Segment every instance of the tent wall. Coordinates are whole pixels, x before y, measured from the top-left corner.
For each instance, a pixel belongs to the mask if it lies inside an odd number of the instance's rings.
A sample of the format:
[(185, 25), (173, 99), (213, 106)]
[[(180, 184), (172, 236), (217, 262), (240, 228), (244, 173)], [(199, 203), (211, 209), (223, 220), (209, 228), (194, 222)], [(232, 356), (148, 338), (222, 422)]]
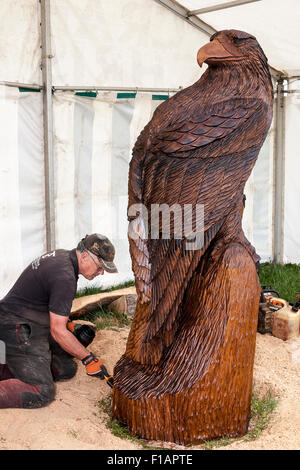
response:
[(198, 49), (207, 42), (208, 36), (189, 25), (152, 0), (123, 0), (119, 1), (101, 0), (51, 0), (51, 19), (53, 60), (52, 65), (53, 84), (57, 86), (62, 85), (147, 87), (156, 88), (176, 88), (189, 85), (199, 78), (200, 72), (196, 59)]
[[(121, 0), (117, 2), (106, 0), (51, 0), (52, 58), (53, 86), (112, 87), (149, 87), (157, 90), (152, 93), (138, 92), (130, 96), (114, 92), (98, 92), (97, 96), (92, 97), (56, 90), (53, 96), (53, 127), (56, 248), (73, 248), (86, 233), (98, 232), (107, 234), (116, 244), (119, 275), (106, 274), (96, 281), (105, 286), (132, 278), (131, 262), (128, 250), (126, 213), (128, 166), (135, 140), (161, 101), (157, 97), (159, 89), (185, 87), (195, 82), (204, 70), (200, 70), (196, 62), (196, 52), (208, 40), (207, 36), (152, 0)], [(5, 294), (23, 268), (46, 249), (45, 218), (45, 188), (43, 138), (43, 106), (42, 93), (30, 92), (25, 93), (16, 88), (0, 87), (1, 148), (0, 153), (0, 236), (1, 244), (0, 297)], [(0, 52), (4, 59), (0, 61), (0, 81), (10, 81), (41, 85), (40, 6), (38, 0), (2, 0), (0, 16), (5, 32), (1, 31)], [(245, 232), (264, 261), (272, 258), (272, 235), (273, 153), (274, 129), (272, 129), (264, 146), (246, 188), (247, 201), (243, 221)], [(287, 260), (296, 261), (293, 252), (295, 245), (287, 238)], [(287, 147), (287, 165), (292, 165), (292, 151)], [(286, 202), (293, 200), (295, 189), (287, 194)], [(89, 281), (81, 280), (79, 286), (90, 285)], [(291, 233), (287, 225), (284, 233)]]
[[(139, 93), (131, 98), (126, 98), (127, 94), (109, 92), (99, 93), (95, 99), (63, 92), (55, 94), (54, 103), (55, 160), (56, 190), (56, 241), (58, 246), (69, 248), (76, 246), (81, 237), (88, 233), (98, 232), (106, 234), (116, 246), (116, 263), (120, 272), (115, 276), (105, 275), (100, 279), (101, 285), (117, 284), (132, 279), (131, 262), (127, 237), (127, 202), (128, 169), (132, 148), (139, 133), (151, 117), (154, 110), (162, 101), (154, 98), (164, 98), (147, 93)], [(88, 281), (81, 279), (79, 287), (89, 285)]]
[(300, 123), (300, 102), (299, 95), (290, 95), (286, 98), (286, 114), (285, 137), (285, 187), (284, 210), (284, 262), (300, 263), (300, 220), (299, 215), (300, 193), (300, 154), (299, 147)]
[(34, 258), (45, 249), (44, 177), (42, 117), (42, 93), (20, 93), (18, 88), (0, 86), (0, 139), (1, 143), (0, 160), (0, 256), (1, 260), (0, 279), (0, 297), (5, 294), (23, 268)]
[(243, 216), (243, 229), (247, 237), (254, 247), (261, 258), (261, 262), (270, 261), (272, 258), (273, 242), (272, 229), (273, 205), (273, 165), (274, 143), (274, 125), (272, 125), (258, 157), (257, 161), (251, 174), (245, 186), (246, 204)]
[(0, 17), (0, 22), (1, 26), (0, 31), (0, 81), (16, 82), (25, 83), (37, 84), (41, 83), (41, 72), (40, 65), (41, 61), (40, 38), (40, 10), (38, 0), (1, 0)]

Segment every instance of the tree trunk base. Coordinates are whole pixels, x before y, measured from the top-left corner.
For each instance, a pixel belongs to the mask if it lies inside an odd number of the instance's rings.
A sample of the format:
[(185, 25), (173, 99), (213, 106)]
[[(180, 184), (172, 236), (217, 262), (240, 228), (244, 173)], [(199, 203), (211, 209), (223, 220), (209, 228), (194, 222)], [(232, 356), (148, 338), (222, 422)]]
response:
[[(162, 360), (158, 365), (162, 371), (162, 379), (168, 374), (172, 374), (172, 380), (187, 383), (187, 377), (194, 367), (193, 375), (194, 380), (179, 392), (171, 393), (167, 390), (153, 391), (147, 389), (143, 396), (143, 375), (146, 369), (140, 364), (127, 358), (125, 354), (116, 365), (113, 398), (113, 417), (125, 423), (132, 433), (146, 439), (168, 441), (183, 445), (196, 444), (223, 436), (234, 437), (241, 437), (247, 432), (250, 416), (252, 389), (253, 369), (260, 289), (255, 264), (246, 250), (237, 242), (227, 248), (207, 274), (194, 275), (185, 298), (188, 314), (188, 328), (183, 324), (182, 332), (178, 333), (176, 341), (182, 340), (182, 361), (186, 360), (186, 366), (181, 376)], [(193, 353), (185, 353), (189, 336), (199, 341), (189, 341), (195, 345)], [(137, 399), (132, 392), (136, 383)], [(165, 354), (165, 361), (170, 360), (171, 355)]]

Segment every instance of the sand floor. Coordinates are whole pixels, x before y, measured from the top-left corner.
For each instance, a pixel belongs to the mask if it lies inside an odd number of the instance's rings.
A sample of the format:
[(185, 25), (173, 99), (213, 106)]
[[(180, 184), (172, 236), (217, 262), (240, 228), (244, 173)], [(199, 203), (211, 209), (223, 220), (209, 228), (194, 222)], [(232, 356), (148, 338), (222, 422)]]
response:
[[(0, 450), (24, 449), (41, 450), (65, 449), (74, 450), (125, 450), (142, 449), (139, 443), (114, 436), (106, 426), (106, 416), (99, 408), (99, 401), (111, 394), (111, 390), (105, 382), (86, 376), (84, 368), (79, 362), (77, 375), (71, 380), (57, 384), (57, 392), (55, 401), (45, 408), (33, 410), (11, 409), (0, 410)], [(300, 338), (284, 342), (270, 335), (257, 334), (257, 339), (254, 374), (254, 390), (263, 393), (271, 389), (280, 400), (268, 427), (257, 440), (245, 442), (241, 439), (223, 448), (227, 450), (244, 449), (262, 449), (266, 450), (279, 449), (300, 449)], [(114, 365), (124, 351), (129, 329), (124, 328), (118, 331), (106, 330), (98, 332), (90, 349), (102, 359), (111, 373)], [(148, 444), (173, 449), (185, 449), (185, 447), (169, 443), (152, 442)], [(195, 445), (194, 449), (200, 449)]]

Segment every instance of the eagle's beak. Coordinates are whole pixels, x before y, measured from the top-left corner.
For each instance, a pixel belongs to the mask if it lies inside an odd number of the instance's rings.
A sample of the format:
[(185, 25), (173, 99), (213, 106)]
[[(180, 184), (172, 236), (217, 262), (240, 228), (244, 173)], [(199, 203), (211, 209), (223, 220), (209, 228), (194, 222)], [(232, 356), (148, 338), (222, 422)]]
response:
[(210, 59), (216, 59), (229, 58), (233, 57), (233, 54), (226, 50), (222, 43), (216, 38), (210, 42), (200, 48), (198, 52), (197, 57), (198, 64), (202, 67), (203, 63)]

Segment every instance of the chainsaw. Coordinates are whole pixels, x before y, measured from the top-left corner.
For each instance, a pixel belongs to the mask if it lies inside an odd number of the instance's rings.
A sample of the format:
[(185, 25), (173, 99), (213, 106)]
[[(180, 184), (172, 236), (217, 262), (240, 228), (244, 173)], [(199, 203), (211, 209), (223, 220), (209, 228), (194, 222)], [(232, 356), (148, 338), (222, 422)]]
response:
[[(257, 331), (262, 334), (270, 333), (271, 334), (282, 339), (287, 339), (291, 333), (287, 331), (292, 327), (293, 329), (298, 328), (294, 325), (292, 325), (296, 319), (293, 314), (297, 313), (300, 308), (300, 295), (296, 295), (297, 300), (295, 304), (292, 304), (281, 298), (280, 293), (272, 288), (272, 286), (264, 285), (261, 292), (259, 307), (258, 324)], [(292, 320), (289, 327), (289, 316)], [(287, 328), (286, 332), (280, 331)], [(293, 332), (294, 337), (297, 332)]]

